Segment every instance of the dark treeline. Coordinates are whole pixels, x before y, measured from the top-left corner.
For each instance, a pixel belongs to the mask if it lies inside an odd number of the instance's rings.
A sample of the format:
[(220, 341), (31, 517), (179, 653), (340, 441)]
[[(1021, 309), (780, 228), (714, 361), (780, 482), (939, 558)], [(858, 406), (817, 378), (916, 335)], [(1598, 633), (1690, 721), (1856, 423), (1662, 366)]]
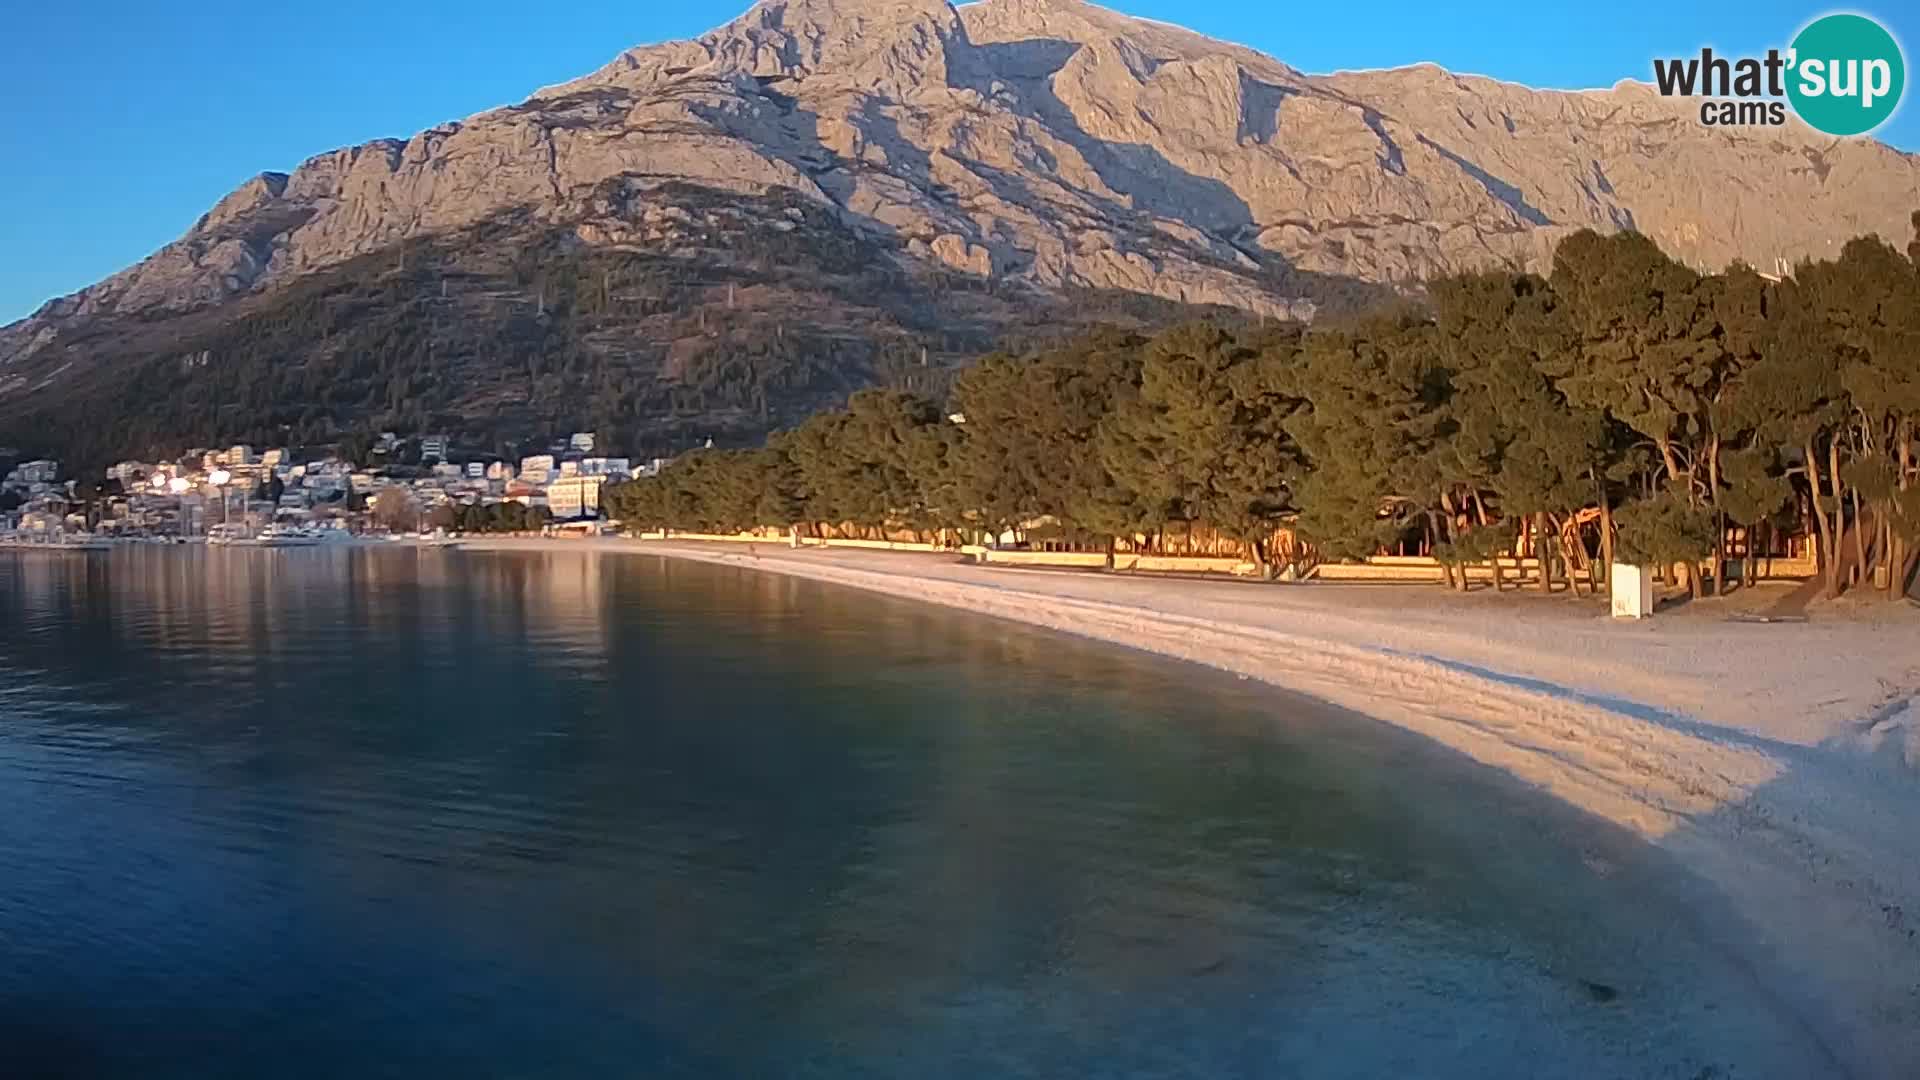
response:
[(1779, 282), (1740, 266), (1704, 275), (1668, 258), (1644, 235), (1580, 232), (1558, 247), (1550, 277), (1494, 271), (1431, 282), (1428, 302), (1304, 328), (1188, 325), (1157, 334), (1102, 332), (1033, 355), (993, 355), (958, 377), (945, 407), (909, 392), (868, 390), (753, 449), (698, 452), (606, 496), (611, 511), (631, 526), (726, 532), (761, 527), (1001, 531), (1040, 521), (1093, 545), (1119, 537), (1141, 546), (1197, 524), (1238, 541), (1247, 558), (1272, 567), (1276, 536), (1298, 536), (1321, 558), (1360, 556), (1411, 544), (1452, 568), (1527, 547), (1543, 556), (1539, 583), (1549, 588), (1570, 551), (1682, 569), (1692, 589), (1723, 586), (1725, 537), (1816, 533), (1829, 592), (1876, 578), (1898, 595), (1920, 564), (1920, 269), (1920, 238), (1904, 254), (1875, 237), (1852, 240), (1835, 260), (1807, 263)]
[(531, 507), (515, 501), (487, 504), (447, 503), (435, 508), (425, 520), (429, 527), (465, 533), (503, 533), (538, 532), (551, 523), (551, 517), (545, 507)]

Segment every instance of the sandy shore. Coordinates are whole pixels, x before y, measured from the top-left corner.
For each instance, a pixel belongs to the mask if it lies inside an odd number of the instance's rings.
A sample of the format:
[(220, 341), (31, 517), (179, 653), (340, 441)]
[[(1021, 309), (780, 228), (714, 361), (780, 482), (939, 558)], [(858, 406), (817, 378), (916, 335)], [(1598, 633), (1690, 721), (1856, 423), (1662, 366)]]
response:
[(1751, 924), (1740, 937), (1853, 1076), (1920, 1077), (1920, 613), (1903, 604), (1867, 607), (1801, 624), (1731, 622), (1724, 607), (1701, 605), (1640, 624), (1614, 622), (1596, 606), (1555, 598), (1452, 594), (1440, 589), (1343, 585), (1269, 586), (975, 567), (947, 556), (670, 542), (481, 540), (463, 543), (462, 550), (615, 551), (686, 559), (811, 579), (1002, 617), (1202, 663), (1304, 693), (1411, 730), (1552, 793), (1667, 850)]

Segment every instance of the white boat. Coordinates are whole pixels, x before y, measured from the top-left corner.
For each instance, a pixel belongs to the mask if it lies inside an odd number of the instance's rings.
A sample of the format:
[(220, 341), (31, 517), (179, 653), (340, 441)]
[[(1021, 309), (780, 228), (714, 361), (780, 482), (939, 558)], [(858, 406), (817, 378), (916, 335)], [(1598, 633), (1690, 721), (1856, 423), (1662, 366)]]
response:
[(256, 546), (271, 548), (284, 548), (316, 546), (324, 542), (324, 538), (315, 530), (300, 527), (273, 525), (263, 530), (252, 542)]

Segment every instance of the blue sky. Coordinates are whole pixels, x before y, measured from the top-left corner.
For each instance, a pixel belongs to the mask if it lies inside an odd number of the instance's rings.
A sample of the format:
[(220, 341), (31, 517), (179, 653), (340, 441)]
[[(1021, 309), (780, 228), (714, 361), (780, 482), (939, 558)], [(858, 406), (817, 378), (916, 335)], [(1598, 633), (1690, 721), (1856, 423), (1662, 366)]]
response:
[[(557, 6), (490, 0), (342, 0), (321, 6), (229, 0), (155, 4), (144, 0), (16, 4), (0, 37), (0, 324), (113, 272), (177, 237), (222, 195), (258, 171), (287, 170), (314, 153), (383, 136), (399, 136), (522, 98), (534, 89), (587, 72), (633, 44), (695, 35), (740, 13), (747, 0), (572, 0)], [(1351, 0), (1330, 4), (1285, 4), (1269, 0), (1110, 0), (1107, 6), (1254, 46), (1308, 72), (1401, 65), (1422, 60), (1538, 86), (1573, 88), (1610, 85), (1623, 77), (1650, 79), (1652, 58), (1696, 53), (1703, 44), (1737, 55), (1785, 44), (1797, 28), (1832, 6), (1759, 1), (1627, 0), (1623, 2), (1482, 6), (1419, 0)], [(1920, 7), (1911, 0), (1883, 0), (1855, 8), (1878, 18), (1902, 40), (1911, 62), (1920, 35)], [(1910, 102), (1877, 136), (1905, 150), (1920, 150), (1920, 109)]]

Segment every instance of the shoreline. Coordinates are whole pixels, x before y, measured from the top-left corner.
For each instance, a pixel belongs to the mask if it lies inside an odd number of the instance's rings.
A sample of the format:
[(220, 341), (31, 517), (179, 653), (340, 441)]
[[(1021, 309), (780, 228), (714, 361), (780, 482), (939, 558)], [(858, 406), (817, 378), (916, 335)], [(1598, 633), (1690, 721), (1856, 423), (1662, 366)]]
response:
[(472, 539), (458, 545), (462, 552), (597, 552), (670, 558), (806, 579), (998, 617), (1189, 661), (1260, 681), (1411, 731), (1546, 792), (1671, 854), (1750, 923), (1754, 960), (1853, 1076), (1920, 1076), (1920, 660), (1910, 636), (1874, 628), (1876, 619), (1912, 619), (1910, 611), (1785, 626), (1736, 622), (1686, 612), (1638, 624), (1615, 622), (1593, 608), (1557, 601), (1479, 603), (1450, 592), (1336, 585), (1268, 586), (973, 567), (940, 555), (603, 539)]

